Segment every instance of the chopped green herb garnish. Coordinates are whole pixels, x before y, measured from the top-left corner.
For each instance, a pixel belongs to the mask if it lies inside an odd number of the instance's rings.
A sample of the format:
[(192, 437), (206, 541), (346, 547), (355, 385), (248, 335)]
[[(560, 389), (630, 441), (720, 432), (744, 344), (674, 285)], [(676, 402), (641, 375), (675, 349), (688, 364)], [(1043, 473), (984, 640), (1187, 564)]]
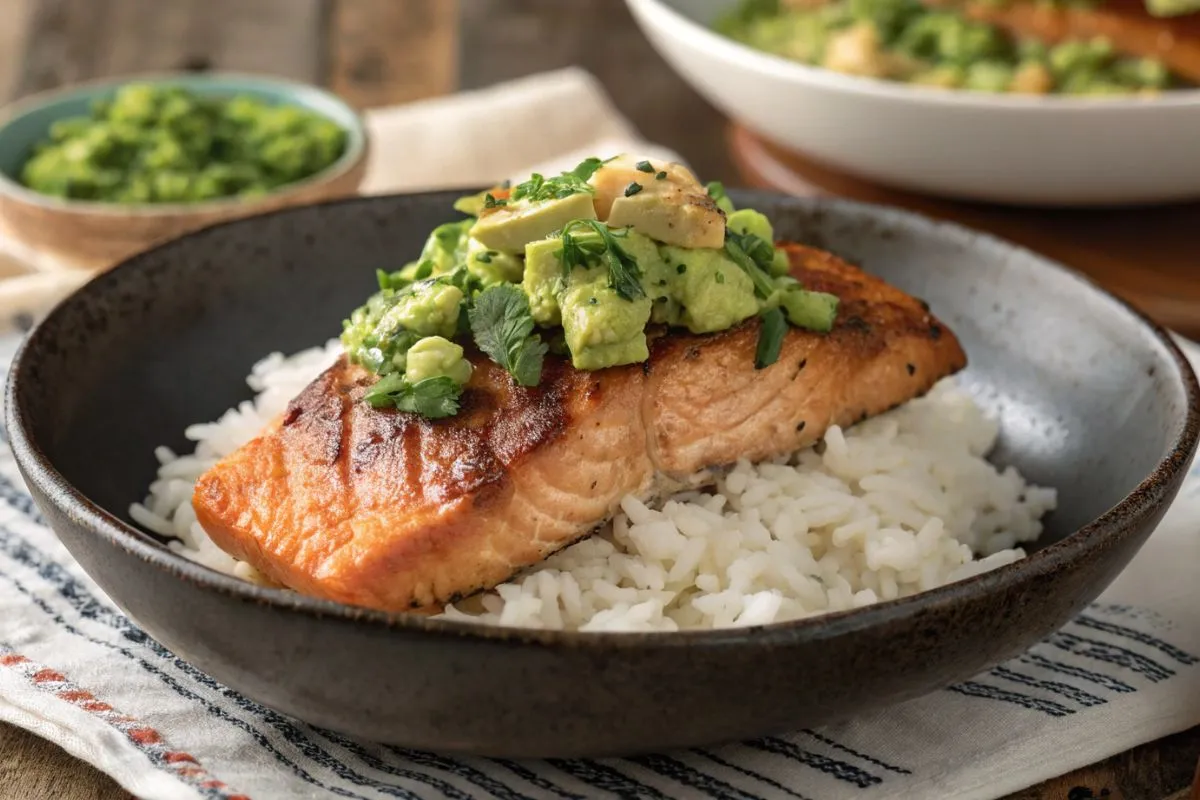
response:
[(667, 178), (667, 173), (664, 171), (659, 171), (655, 176), (656, 180), (663, 180)]
[(453, 379), (443, 376), (427, 378), (414, 384), (407, 381), (401, 373), (391, 373), (380, 378), (363, 398), (375, 408), (395, 408), (400, 411), (415, 413), (427, 418), (436, 419), (455, 415), (459, 409), (459, 401), (462, 389)]
[(771, 308), (761, 313), (761, 327), (755, 355), (755, 369), (762, 369), (773, 364), (779, 360), (782, 344), (788, 325), (783, 312), (778, 308)]
[(647, 173), (654, 173), (655, 169), (649, 161), (644, 160), (639, 162), (635, 165), (636, 169), (642, 172)]
[[(752, 235), (743, 236), (728, 230), (726, 234), (725, 250), (728, 256), (748, 274), (754, 284), (755, 292), (760, 298), (767, 298), (776, 290), (767, 268), (757, 261), (762, 255), (761, 248), (757, 245), (763, 241)], [(769, 267), (774, 252), (768, 244), (771, 253), (766, 263)], [(754, 257), (747, 251), (747, 247), (756, 255)]]
[(636, 182), (632, 182), (624, 189), (624, 197), (631, 197), (643, 190), (642, 185)]
[(510, 196), (513, 201), (527, 200), (531, 202), (541, 202), (562, 198), (581, 193), (594, 193), (594, 189), (587, 182), (606, 161), (593, 157), (583, 161), (572, 170), (565, 172), (558, 176), (547, 178), (538, 173), (533, 173), (528, 181), (517, 184), (512, 190)]
[(715, 282), (718, 284), (724, 284), (726, 279), (724, 273), (718, 271), (715, 275)]
[(496, 363), (505, 368), (519, 385), (536, 386), (540, 379), (543, 361), (548, 349), (539, 336), (533, 333), (534, 325), (528, 298), (520, 288), (513, 284), (504, 283), (490, 287), (477, 296), (474, 306), (468, 310), (469, 323), (476, 345)]
[(687, 272), (687, 268), (686, 264), (679, 264), (676, 268), (676, 273), (681, 275)]
[[(622, 248), (617, 241), (619, 235), (597, 220), (573, 220), (564, 227), (562, 235), (563, 247), (561, 256), (565, 278), (569, 277), (571, 270), (575, 267), (586, 267), (589, 260), (597, 260), (608, 269), (609, 285), (623, 299), (630, 301), (645, 296), (641, 281), (642, 273), (637, 261)], [(587, 228), (598, 234), (601, 242), (586, 242), (571, 234), (577, 228)]]
[(491, 263), (494, 255), (497, 254), (493, 251), (486, 251), (476, 255), (476, 261), (484, 263)]
[(495, 207), (507, 205), (507, 200), (498, 200), (490, 193), (486, 193), (484, 200), (484, 208), (489, 209), (495, 208)]

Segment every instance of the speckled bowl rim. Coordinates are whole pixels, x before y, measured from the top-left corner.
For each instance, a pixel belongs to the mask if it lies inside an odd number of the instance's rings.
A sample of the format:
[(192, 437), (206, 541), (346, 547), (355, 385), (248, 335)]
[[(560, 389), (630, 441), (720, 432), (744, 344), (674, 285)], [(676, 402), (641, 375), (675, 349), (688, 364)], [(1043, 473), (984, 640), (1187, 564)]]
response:
[(826, 89), (899, 101), (937, 105), (954, 105), (979, 109), (1017, 111), (1025, 113), (1089, 113), (1097, 111), (1200, 107), (1200, 88), (1173, 89), (1154, 96), (1096, 96), (996, 94), (966, 90), (948, 90), (843, 73), (790, 60), (743, 44), (720, 34), (660, 0), (625, 0), (640, 22), (636, 7), (640, 5), (670, 20), (680, 34), (698, 37), (703, 49), (741, 61), (755, 71), (790, 81), (814, 85)]
[[(177, 83), (203, 83), (207, 81), (228, 81), (273, 91), (286, 91), (302, 97), (297, 104), (335, 123), (347, 133), (346, 149), (338, 159), (320, 171), (300, 180), (282, 185), (264, 194), (252, 197), (233, 196), (192, 203), (148, 203), (132, 204), (64, 199), (32, 190), (0, 171), (0, 192), (22, 203), (58, 213), (148, 218), (214, 214), (237, 208), (253, 209), (317, 186), (335, 181), (353, 170), (369, 155), (369, 135), (361, 114), (336, 94), (318, 86), (271, 76), (237, 72), (214, 71), (210, 72), (162, 72), (138, 73), (79, 82), (30, 95), (0, 108), (0, 130), (45, 105), (96, 90), (115, 89), (130, 83), (152, 83), (162, 85)], [(303, 95), (309, 95), (340, 109), (352, 123), (348, 125), (312, 107), (303, 100)]]
[[(826, 210), (872, 216), (880, 223), (910, 230), (919, 235), (955, 241), (970, 250), (985, 247), (1032, 261), (1040, 269), (1064, 272), (1084, 291), (1092, 291), (1127, 311), (1169, 353), (1187, 399), (1182, 427), (1167, 454), (1128, 495), (1096, 519), (1019, 561), (973, 577), (913, 595), (865, 607), (761, 626), (670, 632), (588, 632), (511, 628), (371, 610), (252, 584), (185, 559), (154, 538), (92, 502), (56, 470), (28, 433), (28, 410), (18, 401), (27, 360), (40, 348), (48, 325), (78, 296), (117, 278), (122, 270), (137, 270), (141, 255), (127, 259), (66, 298), (24, 339), (13, 359), (5, 394), (5, 418), (12, 450), (28, 481), (69, 517), (113, 546), (199, 588), (314, 619), (338, 619), (377, 630), (545, 646), (606, 649), (688, 646), (740, 646), (748, 643), (775, 645), (832, 638), (890, 623), (900, 618), (946, 609), (967, 598), (1002, 592), (1027, 581), (1048, 578), (1088, 552), (1128, 533), (1165, 503), (1173, 485), (1184, 477), (1200, 436), (1200, 385), (1186, 357), (1162, 327), (1078, 272), (997, 237), (907, 211), (842, 199), (800, 198), (774, 192), (732, 190), (730, 195), (785, 203), (810, 216)], [(211, 225), (151, 249), (151, 253), (227, 225), (253, 224), (252, 220), (315, 208), (450, 195), (441, 191), (332, 200)]]

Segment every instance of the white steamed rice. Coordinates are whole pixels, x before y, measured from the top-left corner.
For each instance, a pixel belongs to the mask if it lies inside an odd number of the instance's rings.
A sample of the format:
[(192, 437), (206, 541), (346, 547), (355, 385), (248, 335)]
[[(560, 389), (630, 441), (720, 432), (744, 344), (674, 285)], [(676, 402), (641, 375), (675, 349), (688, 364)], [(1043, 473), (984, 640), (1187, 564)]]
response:
[[(831, 427), (820, 446), (771, 463), (740, 463), (709, 493), (687, 493), (650, 506), (628, 496), (612, 526), (493, 590), (445, 609), (444, 617), (499, 625), (598, 631), (635, 631), (758, 625), (862, 606), (923, 591), (1004, 565), (1025, 557), (1018, 544), (1035, 540), (1041, 532), (1041, 517), (1056, 506), (1056, 491), (1027, 484), (1013, 467), (999, 471), (984, 458), (996, 440), (998, 426), (948, 378), (926, 396), (847, 430)], [(247, 382), (258, 396), (225, 413), (218, 422), (189, 426), (185, 436), (197, 444), (194, 454), (179, 456), (162, 446), (155, 452), (161, 465), (146, 502), (130, 508), (135, 522), (172, 540), (169, 547), (187, 558), (247, 580), (262, 581), (262, 575), (216, 548), (196, 521), (190, 502), (194, 483), (205, 470), (252, 437), (339, 354), (337, 341), (287, 358), (275, 353), (254, 366)]]

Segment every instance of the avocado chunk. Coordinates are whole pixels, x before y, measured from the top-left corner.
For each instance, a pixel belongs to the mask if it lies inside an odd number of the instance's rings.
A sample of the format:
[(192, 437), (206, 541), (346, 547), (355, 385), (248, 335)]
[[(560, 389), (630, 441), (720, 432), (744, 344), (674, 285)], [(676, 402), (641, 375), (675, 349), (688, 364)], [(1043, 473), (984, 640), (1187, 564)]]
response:
[(765, 215), (753, 209), (745, 208), (733, 212), (727, 219), (727, 228), (736, 233), (744, 235), (754, 235), (769, 243), (774, 242), (774, 233), (772, 225)]
[(442, 224), (434, 228), (427, 240), (418, 259), (418, 264), (428, 260), (434, 262), (431, 274), (437, 275), (452, 271), (465, 257), (467, 242), (467, 233), (474, 221), (470, 219), (465, 219), (460, 221)]
[(520, 258), (512, 254), (492, 250), (478, 240), (468, 239), (466, 247), (466, 265), (469, 272), (481, 279), (485, 286), (506, 282), (520, 282), (524, 267)]
[(576, 369), (591, 370), (645, 361), (649, 355), (644, 329), (650, 317), (651, 301), (647, 296), (627, 301), (609, 287), (607, 274), (603, 269), (594, 268), (586, 271), (577, 269), (561, 299), (562, 325), (567, 345), (571, 353), (572, 364)]
[(794, 326), (820, 332), (827, 332), (832, 329), (840, 302), (838, 297), (828, 293), (805, 290), (794, 278), (784, 277), (776, 281), (777, 288), (767, 305), (781, 307), (789, 322)]
[(428, 281), (413, 286), (411, 291), (399, 296), (392, 307), (383, 314), (378, 326), (378, 330), (405, 330), (425, 336), (441, 336), (448, 339), (454, 337), (459, 320), (459, 310), (464, 297), (460, 289), (450, 284)]
[(725, 216), (714, 200), (688, 169), (680, 164), (636, 159), (631, 156), (622, 156), (602, 165), (588, 180), (595, 191), (594, 199), (597, 216), (613, 228), (629, 227), (660, 242), (690, 248), (721, 247), (724, 239)]
[(642, 191), (629, 197), (619, 197), (614, 200), (607, 224), (611, 227), (631, 227), (636, 231), (666, 244), (689, 248), (715, 248), (723, 245), (725, 224), (724, 216), (709, 196), (700, 189), (695, 193)]
[(649, 238), (631, 229), (619, 241), (622, 248), (637, 261), (642, 274), (642, 285), (647, 298), (651, 301), (651, 321), (657, 324), (678, 325), (682, 308), (673, 295), (674, 271), (663, 259), (656, 244)]
[(531, 313), (535, 322), (543, 326), (554, 326), (562, 323), (558, 299), (565, 286), (561, 259), (562, 243), (558, 238), (536, 240), (526, 245), (524, 275), (521, 286), (529, 301)]
[(665, 246), (659, 250), (667, 265), (674, 268), (673, 294), (683, 308), (678, 321), (694, 333), (706, 333), (727, 329), (759, 312), (759, 302), (755, 296), (753, 283), (745, 271), (725, 255), (722, 250), (707, 249), (695, 250), (670, 246)]
[(409, 382), (414, 384), (429, 378), (448, 377), (460, 386), (465, 385), (470, 379), (472, 372), (472, 365), (464, 356), (464, 351), (462, 347), (440, 336), (423, 337), (408, 349), (406, 362), (405, 377)]
[(568, 222), (578, 219), (596, 219), (591, 193), (581, 192), (562, 198), (533, 203), (519, 201), (483, 210), (470, 231), (470, 236), (490, 249), (505, 253), (514, 254), (521, 253), (528, 243), (544, 238), (554, 232), (562, 229)]

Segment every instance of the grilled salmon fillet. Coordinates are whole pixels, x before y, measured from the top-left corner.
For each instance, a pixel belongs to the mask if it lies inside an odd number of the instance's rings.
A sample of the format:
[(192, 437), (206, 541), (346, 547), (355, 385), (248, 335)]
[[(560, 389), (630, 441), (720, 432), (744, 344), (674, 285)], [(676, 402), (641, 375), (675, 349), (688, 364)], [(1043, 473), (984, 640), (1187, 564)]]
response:
[(573, 369), (565, 359), (547, 358), (539, 387), (520, 388), (503, 369), (477, 353), (459, 415), (436, 421), (360, 402), (375, 376), (343, 358), (307, 387), (266, 431), (214, 466), (197, 483), (192, 501), (200, 523), (217, 545), (282, 585), (306, 594), (376, 609), (432, 611), (476, 590), (489, 588), (590, 533), (614, 514), (626, 493), (647, 498), (711, 481), (714, 468), (777, 456), (816, 442), (831, 424), (849, 425), (904, 403), (966, 365), (958, 340), (917, 300), (825, 252), (788, 244), (793, 273), (807, 288), (836, 294), (841, 300), (836, 326), (826, 335), (789, 327), (778, 362), (760, 371), (754, 368), (758, 320), (712, 335), (662, 334), (653, 341), (648, 362), (590, 372)]

